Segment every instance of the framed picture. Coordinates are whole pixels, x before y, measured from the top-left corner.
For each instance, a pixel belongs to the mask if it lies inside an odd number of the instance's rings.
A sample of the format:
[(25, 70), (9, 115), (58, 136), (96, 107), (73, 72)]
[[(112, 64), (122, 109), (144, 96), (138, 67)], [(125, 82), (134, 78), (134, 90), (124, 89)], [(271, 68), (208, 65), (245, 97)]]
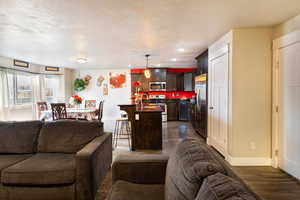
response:
[(108, 85), (107, 84), (103, 84), (103, 95), (106, 96), (108, 95)]
[(126, 74), (125, 72), (123, 73), (110, 72), (109, 75), (109, 80), (110, 88), (124, 88), (126, 85)]

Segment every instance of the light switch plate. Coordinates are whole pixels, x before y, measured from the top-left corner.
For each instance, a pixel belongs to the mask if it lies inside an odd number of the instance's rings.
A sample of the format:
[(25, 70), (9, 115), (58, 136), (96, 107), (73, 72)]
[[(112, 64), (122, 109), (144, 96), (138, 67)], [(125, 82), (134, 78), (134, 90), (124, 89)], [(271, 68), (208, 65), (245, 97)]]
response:
[(135, 114), (135, 120), (139, 120), (139, 114)]

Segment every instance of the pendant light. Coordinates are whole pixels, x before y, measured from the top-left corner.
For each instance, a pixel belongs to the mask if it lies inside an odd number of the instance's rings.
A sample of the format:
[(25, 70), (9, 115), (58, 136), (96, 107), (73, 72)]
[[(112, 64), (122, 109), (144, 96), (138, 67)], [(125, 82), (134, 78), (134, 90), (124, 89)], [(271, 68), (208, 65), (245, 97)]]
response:
[(146, 69), (144, 71), (144, 75), (148, 80), (151, 76), (151, 72), (148, 65), (149, 65), (149, 59), (150, 55), (148, 54), (145, 55), (146, 59)]

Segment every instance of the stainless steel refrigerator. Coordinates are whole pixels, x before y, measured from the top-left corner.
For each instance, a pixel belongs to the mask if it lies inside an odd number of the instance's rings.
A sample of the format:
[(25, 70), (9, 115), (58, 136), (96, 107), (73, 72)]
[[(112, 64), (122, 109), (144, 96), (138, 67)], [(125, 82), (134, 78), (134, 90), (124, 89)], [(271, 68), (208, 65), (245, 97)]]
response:
[(194, 119), (193, 125), (197, 133), (202, 136), (202, 137), (207, 138), (207, 111), (208, 107), (207, 96), (207, 74), (203, 74), (196, 77), (195, 78), (195, 89), (196, 97), (195, 116), (195, 121)]

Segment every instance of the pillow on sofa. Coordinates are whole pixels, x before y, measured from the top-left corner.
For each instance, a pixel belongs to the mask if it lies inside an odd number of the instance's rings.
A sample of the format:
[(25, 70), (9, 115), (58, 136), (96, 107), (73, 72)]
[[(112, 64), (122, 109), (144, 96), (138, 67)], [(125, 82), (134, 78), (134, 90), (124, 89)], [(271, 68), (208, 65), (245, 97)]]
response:
[(42, 127), (38, 141), (38, 152), (51, 153), (75, 153), (82, 149), (82, 148), (96, 137), (102, 135), (101, 128), (98, 122), (91, 121), (69, 120), (61, 120), (59, 121), (47, 122)]
[(226, 174), (225, 170), (223, 167), (215, 157), (211, 155), (213, 153), (208, 148), (205, 143), (199, 140), (193, 138), (189, 138), (182, 141), (177, 147), (176, 151), (170, 156), (167, 167), (166, 179), (165, 196), (165, 200), (171, 200), (175, 199), (178, 200), (195, 199), (202, 183), (205, 178), (218, 172)]
[(243, 187), (243, 185), (239, 182), (231, 178), (220, 173), (217, 173), (206, 178), (198, 193), (196, 200), (256, 200), (256, 197), (255, 197)]
[(18, 122), (0, 122), (0, 153), (21, 153), (19, 154), (26, 153), (32, 153), (36, 151), (36, 143), (38, 136), (40, 130), (42, 126), (42, 122), (40, 121), (22, 121)]

